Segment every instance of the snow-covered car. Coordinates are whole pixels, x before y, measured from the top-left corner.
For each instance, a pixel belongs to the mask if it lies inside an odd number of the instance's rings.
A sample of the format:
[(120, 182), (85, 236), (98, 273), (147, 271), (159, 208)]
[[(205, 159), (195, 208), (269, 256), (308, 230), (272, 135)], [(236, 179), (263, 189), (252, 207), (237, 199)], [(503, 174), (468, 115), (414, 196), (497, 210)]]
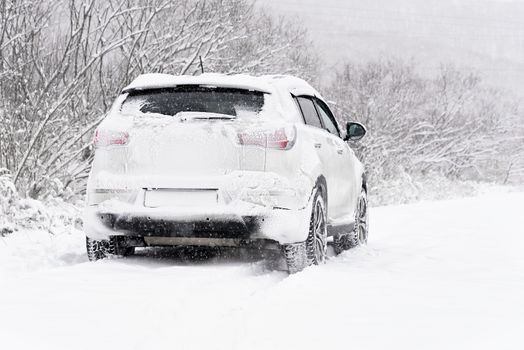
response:
[(161, 246), (191, 246), (238, 247), (281, 250), (290, 272), (299, 271), (308, 265), (322, 263), (326, 261), (328, 237), (332, 235), (335, 251), (339, 252), (366, 242), (368, 233), (366, 181), (362, 165), (347, 142), (360, 140), (367, 132), (361, 124), (349, 121), (342, 131), (327, 104), (316, 90), (299, 78), (281, 75), (256, 77), (244, 75), (203, 74), (199, 76), (176, 76), (164, 74), (148, 74), (140, 76), (124, 89), (95, 133), (94, 144), (96, 150), (87, 188), (87, 203), (84, 215), (84, 226), (89, 260), (96, 260), (112, 255), (126, 256), (133, 253), (136, 247)]

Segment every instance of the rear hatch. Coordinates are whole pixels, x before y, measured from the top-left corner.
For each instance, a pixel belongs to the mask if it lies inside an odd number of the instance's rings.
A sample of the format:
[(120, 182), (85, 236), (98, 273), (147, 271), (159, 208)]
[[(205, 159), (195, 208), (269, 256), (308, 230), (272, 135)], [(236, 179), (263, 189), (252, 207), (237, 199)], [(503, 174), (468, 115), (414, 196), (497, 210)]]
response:
[(130, 91), (110, 117), (102, 124), (97, 132), (97, 157), (104, 158), (106, 170), (132, 176), (157, 176), (175, 178), (215, 177), (237, 170), (265, 171), (265, 148), (263, 144), (245, 143), (243, 137), (264, 126), (260, 115), (266, 104), (266, 93), (239, 89), (195, 86), (179, 86), (181, 87), (148, 90)]
[(129, 150), (127, 156), (127, 172), (131, 174), (154, 174), (174, 176), (211, 176), (222, 175), (235, 170), (246, 170), (263, 171), (265, 163), (265, 153), (263, 149), (245, 149), (238, 144), (238, 131), (250, 127), (235, 119), (215, 119), (209, 115), (197, 113), (190, 116), (186, 113), (182, 113), (173, 118), (163, 118), (156, 120), (135, 120), (129, 131)]

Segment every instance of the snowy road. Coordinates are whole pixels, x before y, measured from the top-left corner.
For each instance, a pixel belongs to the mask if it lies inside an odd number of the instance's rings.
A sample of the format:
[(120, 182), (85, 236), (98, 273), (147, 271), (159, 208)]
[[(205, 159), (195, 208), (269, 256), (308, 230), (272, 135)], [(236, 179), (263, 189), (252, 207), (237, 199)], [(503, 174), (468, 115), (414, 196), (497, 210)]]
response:
[(220, 259), (208, 261), (190, 261), (175, 255), (162, 259), (147, 256), (88, 263), (83, 252), (83, 238), (79, 235), (49, 237), (43, 234), (25, 232), (0, 240), (0, 349), (13, 349), (283, 349), (524, 349), (524, 193), (498, 193), (465, 199), (376, 208), (371, 213), (372, 226), (369, 245), (331, 258), (326, 265), (312, 268), (293, 276), (265, 269), (264, 264), (236, 259)]

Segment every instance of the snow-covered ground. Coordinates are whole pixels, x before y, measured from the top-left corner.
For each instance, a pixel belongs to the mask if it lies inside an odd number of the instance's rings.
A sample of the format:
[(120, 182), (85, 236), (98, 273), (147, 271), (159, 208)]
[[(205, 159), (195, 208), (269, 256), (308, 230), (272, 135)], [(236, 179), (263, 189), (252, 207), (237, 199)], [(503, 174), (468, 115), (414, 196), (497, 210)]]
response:
[(158, 259), (149, 251), (128, 259), (116, 259), (92, 263), (85, 260), (82, 234), (58, 235), (32, 231), (19, 232), (0, 240), (0, 349), (7, 349), (259, 349), (524, 349), (524, 192), (486, 193), (472, 198), (374, 208), (371, 213), (372, 226), (369, 245), (331, 258), (328, 263), (288, 277), (284, 272), (266, 270), (265, 264), (237, 257), (191, 260), (174, 251)]

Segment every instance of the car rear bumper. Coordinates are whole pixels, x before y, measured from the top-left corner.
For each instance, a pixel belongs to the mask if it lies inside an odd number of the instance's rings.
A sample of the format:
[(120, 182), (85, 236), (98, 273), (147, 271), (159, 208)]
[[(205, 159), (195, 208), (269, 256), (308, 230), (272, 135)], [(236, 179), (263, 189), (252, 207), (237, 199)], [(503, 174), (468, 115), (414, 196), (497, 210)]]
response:
[[(175, 201), (160, 207), (150, 207), (147, 203), (146, 197), (151, 188), (139, 188), (131, 192), (116, 192), (115, 198), (93, 203), (93, 195), (84, 212), (84, 232), (90, 237), (96, 239), (106, 239), (110, 236), (184, 238), (249, 240), (271, 240), (281, 244), (301, 242), (307, 238), (309, 226), (311, 190), (305, 190), (302, 183), (283, 180), (274, 174), (257, 173), (230, 175), (212, 183), (206, 182), (205, 189), (216, 188), (218, 198), (213, 205), (195, 203), (184, 205)], [(190, 188), (185, 183), (184, 186), (167, 188), (168, 191), (176, 191), (181, 188), (185, 194)]]
[(159, 217), (152, 214), (154, 213), (123, 213), (115, 214), (102, 211), (94, 213), (98, 222), (103, 226), (104, 230), (108, 230), (113, 234), (152, 237), (185, 237), (220, 238), (248, 238), (260, 231), (260, 225), (264, 219), (263, 217), (254, 216), (234, 217), (230, 215), (201, 215), (185, 216), (181, 217), (176, 215)]
[[(270, 240), (282, 244), (299, 242), (306, 239), (309, 227), (309, 215), (310, 211), (306, 208), (298, 210), (288, 210), (280, 209), (262, 210), (257, 213), (215, 213), (203, 210), (199, 213), (187, 214), (177, 214), (174, 207), (172, 213), (165, 209), (161, 211), (151, 210), (128, 212), (111, 212), (104, 208), (94, 206), (88, 208), (85, 213), (84, 224), (84, 230), (89, 237), (97, 239), (107, 239), (111, 236), (180, 238), (196, 238), (216, 240), (238, 240), (239, 243), (256, 240)], [(230, 244), (223, 241), (225, 246)]]

